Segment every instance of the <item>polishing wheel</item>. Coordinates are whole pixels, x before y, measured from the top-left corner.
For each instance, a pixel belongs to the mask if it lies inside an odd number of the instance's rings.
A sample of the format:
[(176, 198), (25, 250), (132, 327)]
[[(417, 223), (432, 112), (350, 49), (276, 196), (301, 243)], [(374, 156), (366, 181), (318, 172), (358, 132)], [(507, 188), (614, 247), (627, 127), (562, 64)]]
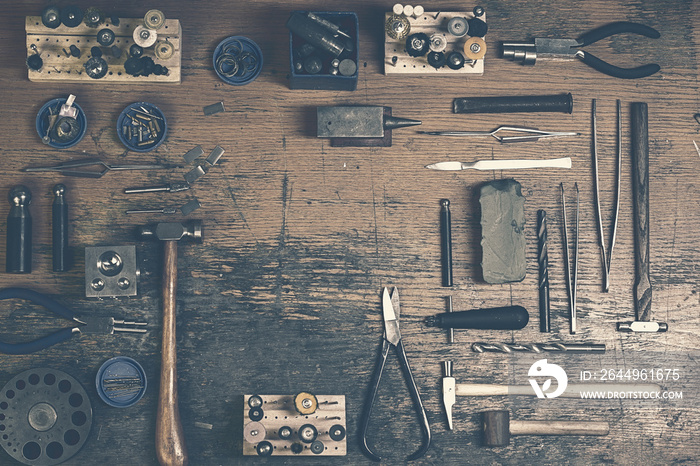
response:
[(87, 394), (81, 384), (71, 376), (61, 371), (47, 368), (38, 368), (24, 371), (9, 381), (0, 392), (0, 438), (3, 449), (16, 460), (24, 464), (36, 466), (48, 466), (60, 464), (77, 454), (88, 437), (92, 423), (92, 408)]

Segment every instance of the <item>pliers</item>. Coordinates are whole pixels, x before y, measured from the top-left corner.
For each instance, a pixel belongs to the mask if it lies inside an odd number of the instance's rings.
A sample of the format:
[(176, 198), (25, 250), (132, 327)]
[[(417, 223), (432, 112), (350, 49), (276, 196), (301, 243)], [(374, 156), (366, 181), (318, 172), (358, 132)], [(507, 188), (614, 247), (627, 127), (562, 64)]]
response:
[(46, 336), (30, 342), (12, 344), (0, 342), (0, 353), (16, 355), (30, 354), (67, 340), (71, 338), (73, 334), (94, 333), (113, 334), (117, 332), (145, 333), (147, 322), (127, 322), (109, 317), (78, 318), (66, 307), (45, 295), (26, 288), (5, 288), (0, 291), (0, 300), (13, 299), (23, 299), (39, 305), (58, 315), (74, 322), (76, 326), (64, 328)]
[(560, 39), (536, 38), (530, 43), (502, 43), (502, 57), (527, 65), (534, 65), (538, 56), (544, 59), (569, 59), (578, 58), (594, 69), (610, 76), (626, 79), (640, 78), (652, 75), (660, 70), (660, 66), (656, 64), (649, 64), (633, 68), (621, 68), (606, 62), (587, 52), (579, 49), (615, 34), (632, 33), (655, 39), (660, 38), (660, 33), (652, 27), (632, 22), (613, 22), (585, 33), (576, 39)]
[(390, 348), (394, 346), (403, 371), (414, 405), (419, 416), (423, 438), (423, 443), (419, 450), (410, 455), (407, 459), (409, 461), (417, 459), (423, 456), (429, 448), (431, 441), (431, 435), (429, 423), (425, 409), (420, 398), (419, 392), (411, 372), (400, 333), (398, 320), (400, 311), (398, 290), (394, 288), (390, 296), (388, 289), (384, 287), (382, 302), (384, 325), (385, 329), (381, 351), (370, 386), (369, 396), (364, 409), (363, 417), (361, 421), (361, 447), (364, 453), (371, 459), (375, 461), (381, 461), (381, 457), (370, 450), (367, 441), (367, 432), (372, 410), (377, 394), (380, 382)]

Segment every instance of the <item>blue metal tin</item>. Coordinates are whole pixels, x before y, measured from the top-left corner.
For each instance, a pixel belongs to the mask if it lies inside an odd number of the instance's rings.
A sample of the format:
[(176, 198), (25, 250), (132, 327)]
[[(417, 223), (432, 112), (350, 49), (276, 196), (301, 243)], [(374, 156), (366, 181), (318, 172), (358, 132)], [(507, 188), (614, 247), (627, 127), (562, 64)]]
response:
[[(213, 61), (214, 69), (220, 79), (229, 84), (234, 85), (245, 85), (255, 80), (261, 72), (263, 64), (263, 55), (259, 46), (252, 40), (246, 37), (240, 36), (231, 36), (221, 41), (216, 48), (213, 55)], [(236, 64), (232, 63), (237, 60)]]
[[(167, 135), (167, 122), (164, 114), (158, 107), (153, 104), (145, 102), (135, 102), (126, 107), (121, 113), (117, 120), (117, 133), (120, 140), (129, 150), (136, 152), (147, 152), (155, 149), (163, 143)], [(152, 125), (142, 118), (150, 118), (153, 123)], [(145, 143), (150, 140), (150, 143)]]
[(97, 392), (101, 399), (110, 406), (121, 408), (132, 406), (140, 400), (146, 392), (147, 386), (147, 380), (146, 375), (142, 367), (138, 362), (131, 358), (123, 356), (119, 356), (108, 360), (100, 367), (95, 380)]
[(81, 107), (77, 103), (73, 103), (73, 107), (77, 109), (77, 114), (76, 119), (80, 129), (79, 133), (73, 140), (66, 142), (62, 142), (56, 141), (49, 137), (44, 139), (47, 135), (47, 130), (49, 126), (49, 118), (50, 114), (57, 115), (62, 105), (66, 103), (67, 98), (56, 98), (45, 103), (38, 112), (35, 123), (37, 132), (42, 141), (51, 147), (59, 149), (64, 149), (72, 147), (79, 143), (83, 138), (86, 133), (87, 126), (87, 122), (85, 114)]

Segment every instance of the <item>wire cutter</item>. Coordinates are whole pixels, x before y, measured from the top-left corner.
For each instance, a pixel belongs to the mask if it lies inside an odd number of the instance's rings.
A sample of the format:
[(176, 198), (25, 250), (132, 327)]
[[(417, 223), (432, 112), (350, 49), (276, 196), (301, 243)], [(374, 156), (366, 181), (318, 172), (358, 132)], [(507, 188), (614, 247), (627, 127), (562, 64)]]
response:
[(13, 299), (23, 299), (42, 306), (52, 312), (73, 322), (76, 326), (64, 328), (53, 333), (33, 341), (22, 343), (12, 344), (0, 342), (0, 353), (16, 355), (20, 355), (33, 353), (69, 339), (75, 334), (94, 333), (113, 334), (117, 332), (146, 333), (146, 322), (127, 322), (109, 317), (78, 318), (66, 307), (45, 295), (26, 288), (5, 288), (0, 291), (0, 300)]
[(606, 62), (587, 52), (579, 49), (615, 34), (632, 33), (655, 39), (660, 38), (660, 33), (652, 27), (632, 22), (613, 22), (585, 33), (576, 39), (563, 39), (535, 38), (533, 42), (527, 43), (502, 43), (502, 57), (527, 65), (534, 65), (538, 56), (544, 59), (569, 59), (578, 58), (594, 69), (610, 76), (627, 79), (641, 78), (652, 75), (660, 70), (660, 66), (656, 64), (649, 64), (633, 68), (621, 68)]
[(381, 351), (372, 379), (368, 397), (361, 422), (361, 447), (364, 453), (371, 459), (375, 461), (382, 461), (380, 457), (370, 450), (367, 441), (367, 432), (372, 410), (377, 394), (380, 382), (390, 348), (394, 346), (415, 407), (420, 419), (423, 441), (422, 447), (408, 457), (408, 461), (414, 460), (423, 456), (429, 448), (431, 441), (431, 435), (429, 423), (425, 409), (420, 398), (419, 392), (411, 372), (400, 333), (398, 320), (400, 311), (398, 290), (394, 288), (390, 296), (388, 289), (384, 287), (382, 302), (384, 325), (384, 333)]

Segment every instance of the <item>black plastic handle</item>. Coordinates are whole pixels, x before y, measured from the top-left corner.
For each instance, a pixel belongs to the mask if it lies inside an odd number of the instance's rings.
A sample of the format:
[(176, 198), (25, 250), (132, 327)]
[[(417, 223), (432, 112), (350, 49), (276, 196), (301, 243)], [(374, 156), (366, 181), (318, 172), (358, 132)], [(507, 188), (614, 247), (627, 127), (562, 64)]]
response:
[(453, 113), (457, 114), (466, 113), (504, 113), (527, 112), (561, 112), (571, 114), (573, 106), (573, 99), (571, 93), (556, 95), (524, 96), (473, 97), (456, 98), (453, 102)]
[(633, 68), (623, 68), (615, 66), (604, 61), (585, 51), (578, 51), (576, 56), (580, 58), (584, 63), (596, 70), (607, 75), (624, 79), (635, 79), (649, 76), (659, 71), (661, 67), (657, 64), (649, 64)]
[(430, 323), (435, 326), (443, 328), (474, 329), (513, 330), (518, 330), (524, 328), (527, 324), (529, 320), (529, 315), (527, 310), (521, 306), (507, 306), (501, 307), (439, 314), (429, 319)]
[(625, 33), (632, 33), (655, 39), (660, 38), (660, 33), (654, 28), (638, 23), (621, 21), (623, 22), (613, 22), (592, 30), (580, 36), (577, 40), (580, 44), (581, 47), (588, 45), (610, 36)]

